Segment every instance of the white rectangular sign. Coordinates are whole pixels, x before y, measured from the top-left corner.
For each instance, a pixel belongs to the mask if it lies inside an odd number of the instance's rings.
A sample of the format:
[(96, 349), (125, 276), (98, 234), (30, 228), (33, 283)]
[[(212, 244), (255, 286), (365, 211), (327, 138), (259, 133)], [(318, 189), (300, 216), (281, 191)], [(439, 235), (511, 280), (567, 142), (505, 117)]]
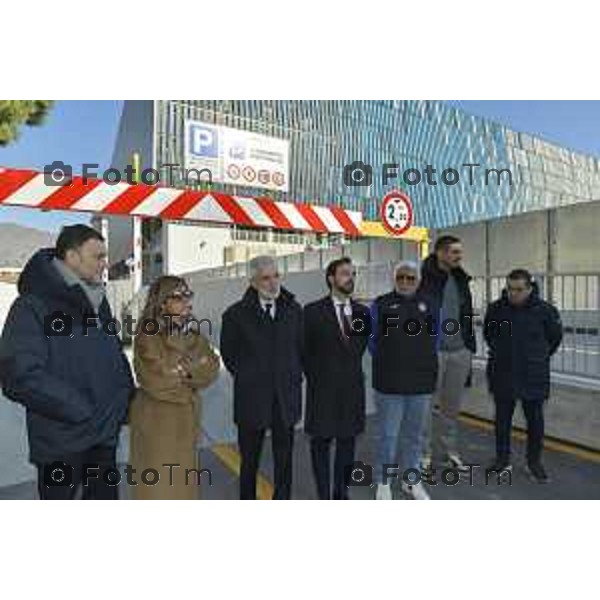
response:
[(213, 181), (223, 183), (284, 191), (288, 191), (289, 141), (242, 130), (224, 127), (193, 120), (186, 120), (185, 127), (184, 161), (186, 169), (210, 169)]

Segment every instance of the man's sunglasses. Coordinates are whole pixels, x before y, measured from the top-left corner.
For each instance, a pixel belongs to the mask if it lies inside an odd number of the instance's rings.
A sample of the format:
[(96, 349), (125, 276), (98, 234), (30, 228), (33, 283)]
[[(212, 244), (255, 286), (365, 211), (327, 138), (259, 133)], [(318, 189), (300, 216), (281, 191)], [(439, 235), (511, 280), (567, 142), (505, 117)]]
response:
[(396, 281), (405, 281), (413, 283), (417, 280), (416, 276), (412, 275), (403, 275), (401, 274), (396, 276)]

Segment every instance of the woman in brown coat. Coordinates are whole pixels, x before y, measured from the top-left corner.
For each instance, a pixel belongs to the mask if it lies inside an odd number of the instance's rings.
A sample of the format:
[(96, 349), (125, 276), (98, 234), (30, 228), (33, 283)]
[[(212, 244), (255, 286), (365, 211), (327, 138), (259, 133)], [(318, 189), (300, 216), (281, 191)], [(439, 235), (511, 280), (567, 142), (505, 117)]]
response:
[[(197, 447), (199, 432), (200, 409), (197, 391), (210, 385), (218, 376), (220, 361), (206, 337), (200, 333), (198, 321), (193, 320), (191, 309), (192, 292), (184, 279), (172, 276), (163, 276), (156, 280), (151, 287), (134, 344), (134, 365), (139, 388), (130, 408), (130, 463), (135, 472), (131, 477), (138, 485), (131, 488), (133, 499), (198, 499), (198, 474), (189, 470), (199, 470)], [(151, 486), (143, 482), (142, 472), (148, 469), (157, 470), (160, 480)], [(148, 331), (153, 331), (152, 323), (157, 323), (161, 329), (155, 335), (143, 334), (142, 326)], [(150, 484), (156, 476), (150, 472), (146, 478)]]

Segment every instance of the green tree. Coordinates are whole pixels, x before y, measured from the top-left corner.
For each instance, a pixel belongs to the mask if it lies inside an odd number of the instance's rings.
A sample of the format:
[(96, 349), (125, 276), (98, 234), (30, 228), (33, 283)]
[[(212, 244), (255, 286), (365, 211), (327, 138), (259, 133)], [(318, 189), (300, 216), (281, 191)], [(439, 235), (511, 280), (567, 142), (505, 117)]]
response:
[(36, 126), (43, 123), (53, 104), (53, 101), (43, 100), (0, 100), (0, 146), (5, 146), (18, 138), (20, 128), (24, 126)]

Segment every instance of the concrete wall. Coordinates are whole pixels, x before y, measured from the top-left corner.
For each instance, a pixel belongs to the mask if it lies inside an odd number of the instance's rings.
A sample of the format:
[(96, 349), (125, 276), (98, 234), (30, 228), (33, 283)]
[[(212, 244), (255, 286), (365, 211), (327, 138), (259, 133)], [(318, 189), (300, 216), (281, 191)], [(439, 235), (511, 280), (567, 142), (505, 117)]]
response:
[(600, 202), (593, 203), (585, 204), (559, 209), (556, 215), (556, 224), (557, 246), (555, 262), (555, 269), (559, 272), (600, 272), (600, 254), (598, 248), (600, 229)]
[(231, 232), (229, 227), (206, 227), (171, 223), (167, 223), (166, 228), (164, 242), (167, 248), (163, 248), (166, 273), (177, 275), (195, 270), (224, 265), (224, 248), (231, 244)]
[(490, 224), (488, 245), (490, 265), (490, 276), (504, 276), (512, 269), (516, 267), (526, 268), (533, 272), (544, 272), (548, 253), (547, 246), (547, 218), (546, 213), (527, 213), (515, 218), (501, 219)]
[(600, 272), (600, 253), (596, 251), (600, 220), (600, 201), (547, 211), (533, 212), (488, 222), (482, 222), (440, 230), (436, 234), (449, 233), (457, 235), (463, 240), (465, 249), (465, 266), (472, 275), (486, 275), (486, 246), (488, 250), (489, 276), (503, 276), (514, 267), (523, 267), (537, 273), (546, 273), (549, 259), (555, 273), (571, 273)]

